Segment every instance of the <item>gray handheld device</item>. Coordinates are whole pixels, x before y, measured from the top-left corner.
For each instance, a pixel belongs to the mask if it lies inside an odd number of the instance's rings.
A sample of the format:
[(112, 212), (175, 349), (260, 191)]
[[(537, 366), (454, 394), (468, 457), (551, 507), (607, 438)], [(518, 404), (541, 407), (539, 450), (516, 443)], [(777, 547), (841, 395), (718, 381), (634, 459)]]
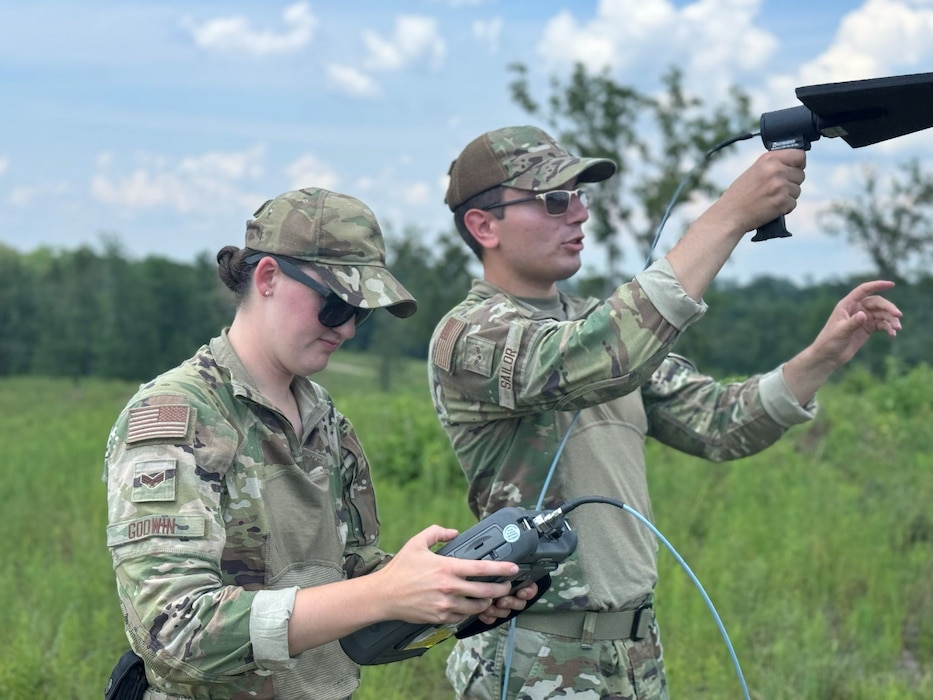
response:
[[(512, 578), (498, 577), (484, 580), (499, 581), (511, 580), (511, 592), (530, 581), (539, 581), (556, 569), (576, 548), (577, 536), (564, 521), (542, 533), (532, 520), (544, 511), (508, 507), (494, 513), (459, 535), (436, 552), (441, 555), (475, 560), (486, 559), (516, 562), (520, 571)], [(479, 620), (475, 615), (457, 624), (439, 625), (411, 623), (400, 621), (383, 621), (361, 629), (341, 639), (340, 643), (345, 653), (358, 664), (365, 665), (383, 664), (421, 655), (435, 645), (453, 636), (470, 636), (464, 631)]]

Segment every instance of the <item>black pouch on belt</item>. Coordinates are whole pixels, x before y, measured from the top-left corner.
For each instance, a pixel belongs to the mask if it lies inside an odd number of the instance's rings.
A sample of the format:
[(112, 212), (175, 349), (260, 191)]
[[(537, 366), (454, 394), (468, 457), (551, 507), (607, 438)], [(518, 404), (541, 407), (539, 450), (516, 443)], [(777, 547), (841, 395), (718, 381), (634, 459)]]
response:
[(111, 674), (104, 692), (104, 700), (142, 700), (148, 685), (143, 660), (130, 649), (120, 657)]

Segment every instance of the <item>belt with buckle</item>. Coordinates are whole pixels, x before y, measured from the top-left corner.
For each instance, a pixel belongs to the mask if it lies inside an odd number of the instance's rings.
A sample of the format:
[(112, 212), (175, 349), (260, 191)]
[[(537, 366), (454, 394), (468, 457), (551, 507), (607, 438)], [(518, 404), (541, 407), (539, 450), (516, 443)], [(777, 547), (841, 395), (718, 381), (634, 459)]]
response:
[(518, 627), (544, 633), (583, 639), (584, 641), (629, 640), (638, 641), (647, 637), (654, 617), (653, 604), (648, 604), (634, 610), (611, 612), (573, 611), (529, 612), (519, 615), (514, 619)]

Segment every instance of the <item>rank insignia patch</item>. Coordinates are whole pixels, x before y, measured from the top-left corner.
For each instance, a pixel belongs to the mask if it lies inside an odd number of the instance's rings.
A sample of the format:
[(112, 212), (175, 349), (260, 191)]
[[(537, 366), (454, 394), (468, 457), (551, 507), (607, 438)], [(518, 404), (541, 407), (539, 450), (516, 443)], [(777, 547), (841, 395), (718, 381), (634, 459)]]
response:
[(174, 501), (175, 497), (176, 473), (176, 460), (151, 460), (134, 463), (134, 475), (132, 497), (132, 502)]
[(184, 438), (187, 434), (191, 410), (186, 404), (162, 405), (138, 407), (130, 409), (126, 440), (127, 444), (155, 438)]
[(495, 341), (479, 336), (466, 336), (464, 343), (464, 355), (460, 362), (464, 369), (487, 377), (491, 377), (495, 351)]

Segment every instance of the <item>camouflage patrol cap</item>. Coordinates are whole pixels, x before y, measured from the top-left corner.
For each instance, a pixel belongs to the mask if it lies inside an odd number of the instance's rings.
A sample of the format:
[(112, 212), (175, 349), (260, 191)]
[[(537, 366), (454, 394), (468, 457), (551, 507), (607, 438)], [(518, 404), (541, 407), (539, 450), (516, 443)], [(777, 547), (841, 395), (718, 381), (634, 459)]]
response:
[(307, 188), (284, 193), (264, 203), (247, 223), (245, 247), (252, 250), (286, 256), (310, 263), (325, 285), (350, 304), (362, 308), (386, 308), (397, 317), (407, 317), (416, 312), (417, 304), (412, 296), (385, 266), (385, 247), (382, 232), (375, 216), (369, 207), (356, 198), (319, 188)]
[(452, 211), (472, 197), (496, 186), (501, 185), (532, 191), (545, 191), (559, 186), (574, 178), (579, 182), (599, 182), (607, 179), (615, 173), (616, 165), (612, 160), (601, 158), (582, 158), (572, 156), (544, 131), (532, 126), (513, 126), (487, 132), (470, 142), (451, 165), (449, 172), (450, 178), (445, 201)]

